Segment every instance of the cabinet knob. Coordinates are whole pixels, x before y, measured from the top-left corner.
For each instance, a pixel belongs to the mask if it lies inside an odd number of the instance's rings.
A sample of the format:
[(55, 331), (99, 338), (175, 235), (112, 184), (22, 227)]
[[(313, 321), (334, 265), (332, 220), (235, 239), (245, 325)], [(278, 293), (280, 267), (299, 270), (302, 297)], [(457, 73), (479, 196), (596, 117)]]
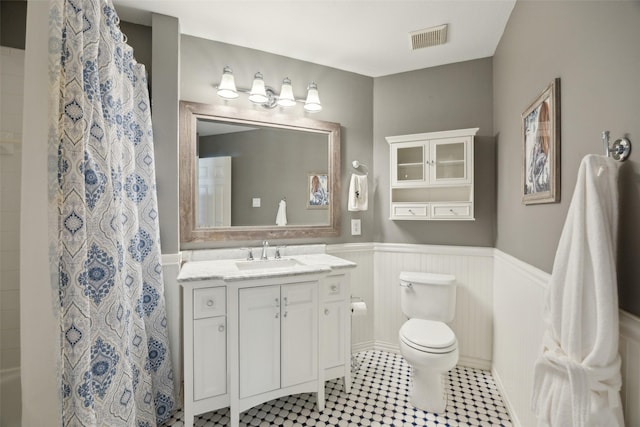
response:
[(283, 299), (285, 307), (286, 306), (288, 305), (288, 301), (287, 297), (284, 297)]
[(281, 306), (279, 304), (279, 298), (275, 298), (275, 306), (277, 307)]
[(213, 307), (214, 305), (214, 300), (212, 299), (208, 299), (206, 302), (207, 307)]
[(225, 328), (226, 327), (222, 324), (218, 326), (218, 331), (220, 332), (224, 332)]
[(325, 315), (329, 315), (330, 311), (328, 308), (325, 308), (324, 313)]
[(408, 209), (408, 212), (413, 215), (415, 214), (413, 210), (412, 209)]
[(276, 312), (275, 314), (275, 318), (278, 319), (279, 317), (279, 312)]
[(287, 312), (285, 311), (283, 315), (283, 317), (285, 317), (286, 319), (287, 315)]
[(338, 290), (338, 286), (336, 285), (332, 285), (331, 287), (331, 291), (334, 292), (336, 292)]

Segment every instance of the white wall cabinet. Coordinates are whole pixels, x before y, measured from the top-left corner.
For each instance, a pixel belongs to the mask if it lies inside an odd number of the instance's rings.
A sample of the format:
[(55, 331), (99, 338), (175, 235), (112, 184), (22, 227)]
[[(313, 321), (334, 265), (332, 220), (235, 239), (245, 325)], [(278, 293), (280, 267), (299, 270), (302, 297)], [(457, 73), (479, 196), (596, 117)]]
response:
[(390, 171), (391, 175), (390, 204), (390, 220), (474, 220), (474, 189), (473, 182), (474, 164), (473, 157), (474, 137), (478, 128), (386, 137), (390, 147)]

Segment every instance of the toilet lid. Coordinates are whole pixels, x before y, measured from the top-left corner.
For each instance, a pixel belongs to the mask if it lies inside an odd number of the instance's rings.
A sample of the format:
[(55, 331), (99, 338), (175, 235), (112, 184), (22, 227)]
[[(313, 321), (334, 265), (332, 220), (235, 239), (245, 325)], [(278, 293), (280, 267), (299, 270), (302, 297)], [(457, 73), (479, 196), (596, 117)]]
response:
[(419, 319), (410, 319), (403, 324), (400, 330), (401, 339), (411, 346), (423, 348), (427, 351), (434, 350), (440, 350), (437, 352), (444, 352), (444, 350), (452, 351), (455, 347), (457, 342), (456, 337), (452, 330), (443, 322)]

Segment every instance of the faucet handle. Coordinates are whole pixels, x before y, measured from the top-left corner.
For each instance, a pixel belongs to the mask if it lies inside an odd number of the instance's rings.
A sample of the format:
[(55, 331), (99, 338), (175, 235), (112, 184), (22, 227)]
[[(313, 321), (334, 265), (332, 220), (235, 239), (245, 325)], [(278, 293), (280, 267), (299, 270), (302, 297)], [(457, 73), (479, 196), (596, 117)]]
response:
[(277, 246), (275, 252), (275, 257), (276, 259), (280, 259), (281, 257), (281, 252), (279, 252), (285, 248), (285, 246), (283, 245), (279, 246)]
[(246, 250), (248, 251), (246, 260), (249, 261), (253, 260), (254, 258), (252, 253), (252, 249), (250, 248), (242, 248), (242, 250)]

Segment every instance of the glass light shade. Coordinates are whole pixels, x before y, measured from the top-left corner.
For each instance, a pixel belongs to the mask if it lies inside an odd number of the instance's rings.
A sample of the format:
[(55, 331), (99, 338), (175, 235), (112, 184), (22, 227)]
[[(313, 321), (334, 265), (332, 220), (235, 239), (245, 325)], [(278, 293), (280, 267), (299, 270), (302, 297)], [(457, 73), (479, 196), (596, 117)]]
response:
[(249, 100), (254, 103), (260, 104), (264, 104), (268, 101), (268, 97), (266, 93), (264, 80), (263, 79), (263, 75), (259, 72), (257, 72), (254, 77), (252, 87), (249, 96)]
[(235, 84), (233, 73), (230, 67), (226, 66), (223, 71), (223, 73), (220, 84), (217, 91), (218, 96), (227, 99), (234, 99), (238, 97), (238, 95)]
[(293, 89), (292, 91), (291, 81), (289, 78), (285, 78), (283, 81), (280, 93), (278, 100), (278, 105), (284, 107), (291, 107), (295, 105), (295, 99), (293, 95)]
[(305, 102), (304, 109), (309, 112), (317, 112), (322, 110), (322, 106), (319, 97), (317, 86), (316, 82), (311, 82), (308, 87), (307, 97)]

